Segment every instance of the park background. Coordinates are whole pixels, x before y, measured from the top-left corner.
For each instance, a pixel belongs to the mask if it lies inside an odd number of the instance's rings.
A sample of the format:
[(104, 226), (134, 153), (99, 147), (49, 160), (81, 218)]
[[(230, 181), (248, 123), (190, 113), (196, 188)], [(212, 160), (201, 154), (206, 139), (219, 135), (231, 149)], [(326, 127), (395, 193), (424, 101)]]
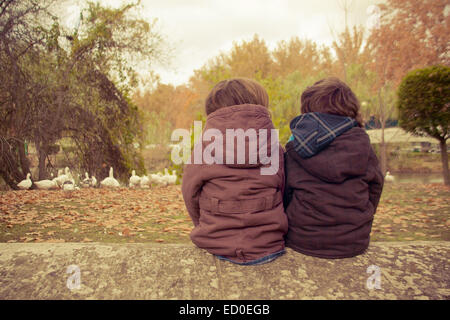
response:
[[(207, 24), (197, 26), (198, 30), (208, 29), (212, 39), (186, 33), (186, 42), (207, 43), (225, 31), (214, 24), (223, 15), (236, 39), (227, 45), (211, 48), (213, 55), (208, 57), (186, 77), (170, 77), (171, 64), (189, 64), (191, 54), (164, 32), (164, 19), (152, 15), (151, 2), (104, 1), (100, 2), (8, 0), (0, 2), (0, 186), (0, 242), (63, 242), (67, 241), (134, 242), (188, 242), (192, 224), (185, 210), (179, 186), (153, 186), (149, 189), (105, 189), (89, 188), (71, 192), (43, 190), (13, 191), (29, 171), (34, 181), (48, 179), (60, 169), (69, 167), (77, 179), (86, 172), (102, 180), (112, 165), (116, 179), (125, 187), (133, 169), (140, 176), (165, 169), (176, 170), (182, 180), (182, 167), (173, 165), (170, 160), (172, 131), (177, 128), (191, 128), (194, 120), (205, 121), (204, 98), (219, 80), (235, 77), (253, 78), (268, 90), (273, 123), (280, 131), (280, 140), (284, 144), (290, 136), (289, 123), (300, 111), (300, 95), (306, 87), (325, 77), (336, 76), (348, 83), (360, 100), (367, 130), (384, 172), (390, 171), (395, 181), (387, 181), (374, 223), (371, 240), (449, 240), (449, 189), (444, 184), (443, 175), (448, 149), (442, 147), (439, 140), (426, 134), (417, 135), (403, 130), (399, 121), (398, 90), (401, 82), (411, 71), (436, 65), (449, 66), (450, 5), (445, 0), (323, 1), (318, 6), (305, 1), (283, 1), (278, 6), (268, 1), (251, 1), (241, 9), (236, 1), (216, 8), (203, 1), (193, 1), (191, 5), (201, 7), (192, 17), (180, 19), (179, 23), (195, 24), (199, 17), (207, 16)], [(299, 17), (319, 16), (326, 6), (333, 7), (333, 19), (326, 26), (329, 38), (309, 38), (316, 33), (317, 23), (290, 29), (288, 38), (268, 41), (259, 33), (240, 34), (240, 26), (232, 18), (235, 13), (237, 21), (247, 20), (247, 30), (258, 22), (274, 32), (286, 27), (282, 22), (286, 12), (298, 12)], [(171, 10), (189, 14), (187, 2), (169, 1)], [(266, 5), (265, 15), (256, 18), (250, 14), (262, 3)], [(448, 131), (448, 102), (436, 119), (447, 119), (444, 129)]]

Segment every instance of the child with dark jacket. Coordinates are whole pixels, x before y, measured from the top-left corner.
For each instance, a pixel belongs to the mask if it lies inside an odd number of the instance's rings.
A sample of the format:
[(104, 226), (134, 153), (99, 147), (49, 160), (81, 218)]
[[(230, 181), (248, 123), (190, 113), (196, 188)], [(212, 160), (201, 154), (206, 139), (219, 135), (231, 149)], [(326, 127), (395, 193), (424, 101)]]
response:
[(361, 254), (368, 248), (373, 218), (382, 192), (384, 179), (376, 156), (371, 146), (369, 138), (363, 127), (358, 100), (350, 88), (337, 78), (328, 78), (317, 82), (302, 93), (301, 100), (301, 115), (293, 119), (290, 124), (292, 135), (286, 146), (285, 164), (286, 184), (284, 204), (290, 227), (286, 236), (286, 245), (294, 250), (308, 255), (325, 258), (345, 258)]

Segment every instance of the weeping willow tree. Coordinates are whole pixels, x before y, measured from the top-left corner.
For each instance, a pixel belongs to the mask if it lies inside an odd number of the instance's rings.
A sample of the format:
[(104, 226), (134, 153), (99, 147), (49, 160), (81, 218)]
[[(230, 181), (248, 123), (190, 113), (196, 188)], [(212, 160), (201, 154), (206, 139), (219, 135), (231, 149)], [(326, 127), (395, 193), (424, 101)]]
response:
[[(51, 31), (42, 27), (38, 27), (38, 19), (51, 18), (44, 5), (31, 0), (17, 1), (0, 1), (0, 136), (0, 173), (7, 184), (13, 187), (29, 170), (29, 163), (26, 153), (26, 141), (31, 139), (36, 121), (35, 117), (37, 113), (34, 109), (37, 101), (35, 93), (42, 93), (42, 88), (31, 78), (32, 69), (29, 64), (39, 47), (43, 45), (45, 38)], [(49, 1), (45, 1), (45, 5), (51, 4)]]
[(67, 126), (65, 131), (67, 135), (75, 145), (73, 156), (80, 168), (98, 177), (108, 176), (109, 166), (114, 166), (116, 176), (128, 176), (132, 168), (138, 171), (145, 171), (143, 159), (141, 155), (139, 146), (143, 145), (145, 129), (140, 112), (127, 96), (121, 93), (114, 84), (103, 74), (95, 70), (84, 79), (94, 88), (89, 97), (84, 97), (83, 102), (89, 101), (92, 105), (96, 105), (96, 108), (85, 108), (81, 105), (75, 104), (70, 115), (72, 126)]
[(39, 179), (46, 178), (49, 156), (63, 139), (73, 146), (68, 158), (74, 167), (101, 178), (107, 176), (109, 167), (113, 166), (117, 175), (124, 177), (134, 168), (141, 172), (145, 170), (138, 146), (142, 146), (144, 138), (144, 123), (139, 111), (128, 96), (137, 82), (136, 70), (143, 61), (149, 63), (164, 56), (164, 46), (161, 36), (154, 31), (155, 21), (149, 22), (138, 18), (139, 4), (126, 4), (116, 9), (101, 6), (97, 3), (87, 2), (82, 10), (75, 28), (69, 28), (63, 25), (55, 12), (61, 9), (61, 2), (46, 0), (42, 1), (26, 0), (19, 1), (11, 0), (0, 2), (0, 115), (3, 119), (0, 126), (0, 174), (8, 185), (13, 188), (30, 170), (25, 148), (27, 144), (34, 144), (38, 153), (39, 167)]

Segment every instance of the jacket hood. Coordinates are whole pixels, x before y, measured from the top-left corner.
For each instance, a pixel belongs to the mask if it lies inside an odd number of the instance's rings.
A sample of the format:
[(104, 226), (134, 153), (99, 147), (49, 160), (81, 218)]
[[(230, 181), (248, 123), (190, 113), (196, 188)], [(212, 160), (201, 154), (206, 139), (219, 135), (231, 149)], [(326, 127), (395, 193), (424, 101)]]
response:
[(293, 119), (290, 124), (292, 135), (289, 141), (293, 141), (295, 149), (301, 158), (308, 158), (312, 157), (328, 146), (334, 139), (350, 129), (358, 125), (356, 121), (350, 117), (314, 112), (312, 113), (305, 113)]
[[(250, 168), (259, 167), (266, 164), (265, 160), (261, 160), (260, 154), (269, 157), (271, 156), (271, 142), (279, 149), (278, 136), (271, 138), (272, 134), (271, 129), (274, 129), (270, 114), (267, 108), (263, 106), (250, 104), (245, 104), (222, 108), (210, 114), (207, 118), (206, 124), (203, 133), (203, 150), (214, 143), (215, 139), (206, 134), (208, 129), (216, 129), (210, 132), (214, 133), (215, 130), (219, 130), (222, 135), (223, 150), (223, 154), (218, 153), (217, 148), (211, 153), (214, 157), (223, 159), (223, 164), (229, 167), (246, 168)], [(239, 143), (241, 139), (245, 143)], [(242, 156), (245, 152), (245, 157)], [(234, 141), (234, 143), (229, 142)]]
[[(369, 157), (371, 150), (370, 140), (365, 130), (357, 126), (356, 122), (352, 124), (353, 119), (339, 116), (327, 115), (326, 116), (314, 114), (305, 114), (303, 118), (304, 121), (300, 121), (300, 117), (294, 119), (290, 126), (294, 128), (293, 133), (294, 138), (286, 146), (287, 151), (303, 169), (313, 176), (317, 177), (323, 181), (334, 183), (341, 183), (349, 178), (364, 175), (368, 167)], [(296, 126), (297, 122), (301, 123)], [(299, 143), (303, 140), (303, 144)]]

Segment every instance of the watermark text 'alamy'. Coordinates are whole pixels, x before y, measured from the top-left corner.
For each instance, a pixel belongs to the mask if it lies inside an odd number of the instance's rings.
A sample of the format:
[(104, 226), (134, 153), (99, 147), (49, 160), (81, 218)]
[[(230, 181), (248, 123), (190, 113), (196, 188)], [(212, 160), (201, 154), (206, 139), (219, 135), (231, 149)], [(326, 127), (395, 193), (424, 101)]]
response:
[[(171, 158), (172, 162), (177, 165), (182, 164), (219, 164), (234, 165), (242, 165), (246, 163), (247, 156), (246, 152), (248, 148), (248, 164), (252, 165), (261, 164), (260, 171), (262, 175), (273, 175), (277, 173), (279, 169), (279, 137), (278, 129), (248, 129), (244, 131), (243, 129), (226, 129), (225, 135), (219, 129), (209, 128), (202, 132), (202, 121), (194, 121), (194, 150), (191, 156), (191, 132), (186, 129), (177, 129), (172, 132), (171, 139), (174, 142), (179, 142), (178, 148), (172, 148)], [(270, 140), (270, 153), (268, 146), (268, 140)], [(211, 142), (204, 147), (204, 142)]]

